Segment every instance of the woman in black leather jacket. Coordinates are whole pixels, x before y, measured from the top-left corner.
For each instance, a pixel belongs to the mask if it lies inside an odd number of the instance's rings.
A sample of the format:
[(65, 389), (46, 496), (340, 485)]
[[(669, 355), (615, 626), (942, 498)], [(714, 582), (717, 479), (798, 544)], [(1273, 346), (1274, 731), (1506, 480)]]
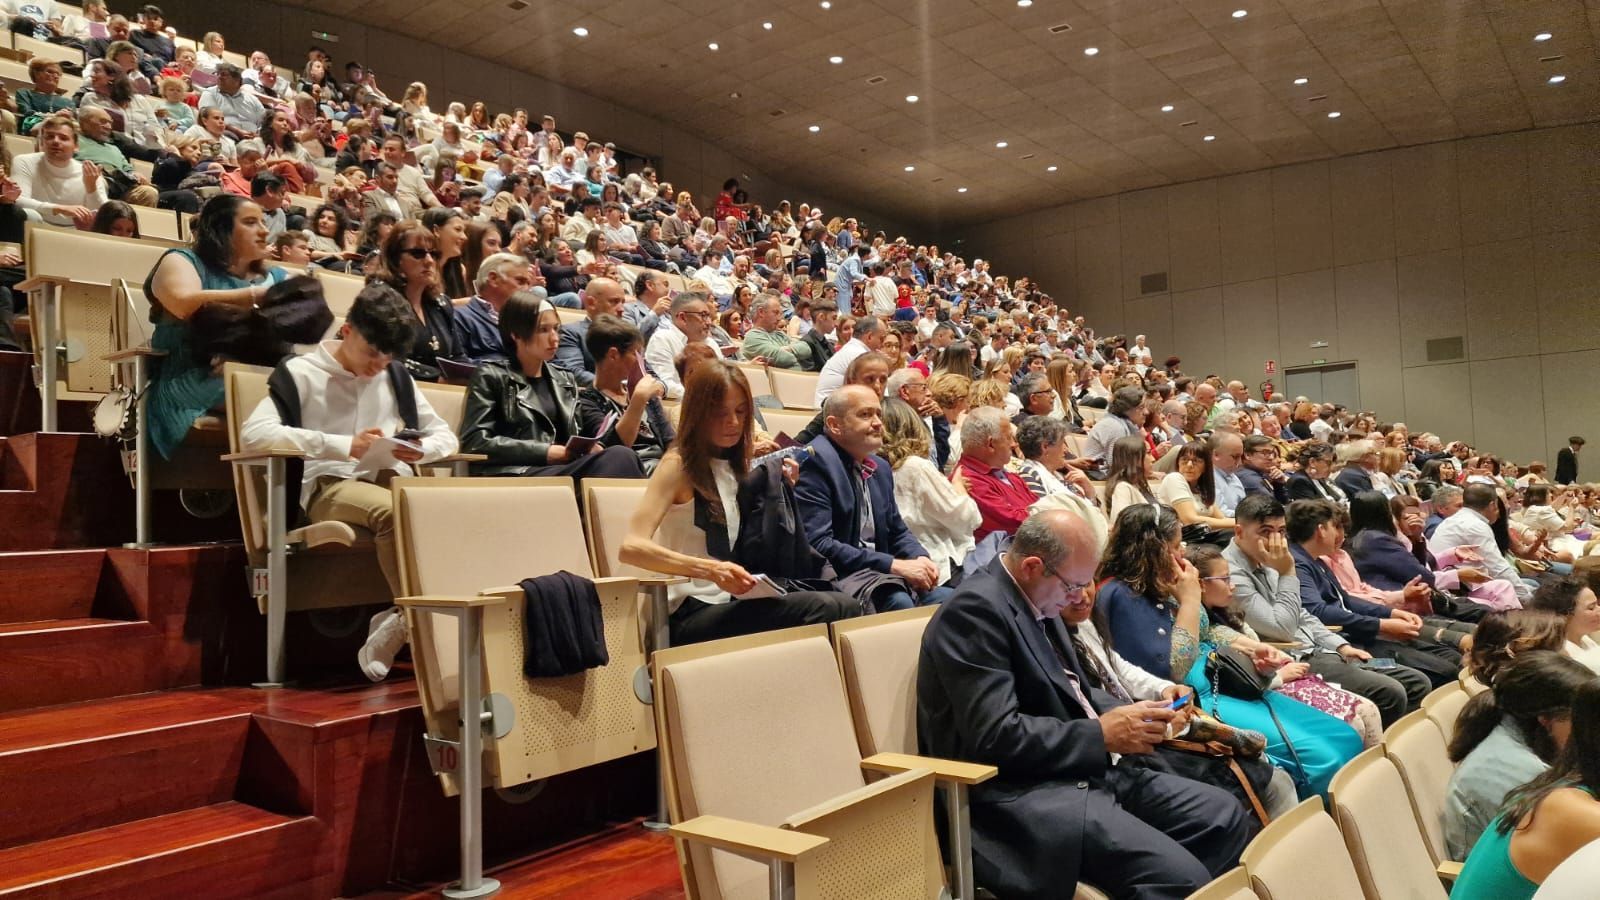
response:
[(537, 475), (583, 477), (645, 477), (637, 454), (627, 446), (600, 447), (597, 441), (587, 450), (569, 456), (568, 441), (579, 434), (576, 410), (579, 388), (574, 376), (551, 364), (559, 342), (560, 319), (553, 305), (531, 293), (521, 291), (509, 298), (500, 312), (499, 325), (509, 363), (489, 363), (478, 369), (469, 383), (460, 435), (463, 452), (487, 454), (489, 460), (472, 466), (475, 473), (493, 475)]

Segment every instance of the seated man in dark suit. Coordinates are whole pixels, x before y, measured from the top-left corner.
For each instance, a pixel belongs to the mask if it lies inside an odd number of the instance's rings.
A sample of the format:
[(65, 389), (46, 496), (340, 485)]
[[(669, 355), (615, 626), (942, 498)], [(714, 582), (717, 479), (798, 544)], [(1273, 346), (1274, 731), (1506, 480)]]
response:
[(840, 590), (858, 597), (869, 597), (878, 612), (940, 602), (951, 590), (939, 585), (939, 568), (901, 518), (895, 501), (892, 468), (883, 457), (876, 455), (882, 445), (881, 396), (862, 385), (847, 385), (832, 393), (824, 403), (825, 433), (809, 443), (795, 490), (798, 511), (808, 541), (834, 566)]
[(594, 276), (582, 290), (582, 304), (587, 318), (575, 322), (563, 324), (560, 329), (559, 344), (553, 363), (571, 373), (581, 386), (591, 386), (595, 380), (595, 360), (587, 351), (585, 340), (591, 325), (600, 315), (624, 316), (625, 294), (620, 283), (610, 278)]
[(1352, 497), (1361, 492), (1375, 490), (1370, 473), (1378, 468), (1379, 460), (1379, 449), (1376, 443), (1366, 440), (1361, 440), (1339, 447), (1339, 455), (1347, 461), (1345, 466), (1334, 477), (1334, 481), (1347, 497)]
[(812, 303), (812, 326), (801, 339), (811, 348), (811, 355), (805, 366), (808, 371), (820, 372), (835, 350), (827, 335), (833, 332), (837, 322), (837, 307), (832, 301), (818, 300)]
[(1321, 557), (1340, 549), (1344, 539), (1343, 510), (1328, 500), (1301, 500), (1287, 507), (1286, 528), (1304, 608), (1325, 625), (1341, 627), (1342, 637), (1375, 657), (1393, 660), (1397, 665), (1383, 672), (1401, 683), (1414, 682), (1419, 671), (1437, 688), (1457, 679), (1461, 661), (1459, 652), (1439, 642), (1417, 614), (1348, 595)]
[(499, 311), (514, 293), (534, 287), (535, 269), (526, 258), (517, 254), (499, 253), (490, 256), (481, 263), (474, 282), (475, 296), (455, 311), (454, 322), (462, 355), (479, 365), (488, 362), (505, 362), (507, 358), (498, 325)]
[(1280, 503), (1288, 503), (1287, 476), (1281, 471), (1279, 451), (1271, 438), (1257, 433), (1243, 439), (1244, 463), (1235, 473), (1245, 490), (1246, 496), (1259, 493), (1271, 496)]
[(1084, 592), (1093, 582), (1098, 552), (1089, 528), (1071, 512), (1050, 509), (1032, 516), (1019, 527), (1010, 549), (967, 580), (930, 620), (923, 638), (917, 680), (919, 751), (932, 756), (997, 765), (999, 776), (971, 789), (971, 822), (976, 881), (1001, 897), (1071, 897), (1078, 881), (1094, 884), (1114, 897), (1180, 900), (1235, 863), (1251, 834), (1241, 805), (1220, 788), (1121, 762), (1119, 755), (1148, 754), (1172, 731), (1182, 731), (1185, 715), (1156, 700), (1124, 704), (1092, 686), (1058, 617), (1066, 607), (1087, 603)]

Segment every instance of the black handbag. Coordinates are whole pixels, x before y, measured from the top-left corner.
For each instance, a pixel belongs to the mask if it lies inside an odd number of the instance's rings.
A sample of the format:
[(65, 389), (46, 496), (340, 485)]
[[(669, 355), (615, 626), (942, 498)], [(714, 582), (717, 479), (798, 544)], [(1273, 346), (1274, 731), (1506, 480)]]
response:
[(1206, 675), (1213, 688), (1212, 717), (1222, 720), (1217, 710), (1217, 696), (1225, 695), (1245, 700), (1260, 702), (1267, 710), (1280, 737), (1283, 741), (1294, 764), (1289, 771), (1299, 793), (1304, 796), (1309, 792), (1310, 780), (1296, 749), (1288, 736), (1271, 703), (1271, 686), (1274, 676), (1258, 673), (1250, 656), (1229, 647), (1218, 647), (1211, 652), (1206, 661)]

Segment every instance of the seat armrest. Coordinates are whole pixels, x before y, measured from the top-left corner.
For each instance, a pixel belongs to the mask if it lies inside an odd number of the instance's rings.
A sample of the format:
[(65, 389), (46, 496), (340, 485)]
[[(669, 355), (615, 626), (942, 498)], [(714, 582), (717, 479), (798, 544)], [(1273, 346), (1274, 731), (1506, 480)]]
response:
[(423, 467), (449, 466), (459, 462), (466, 462), (471, 463), (488, 461), (488, 454), (470, 453), (456, 453), (431, 461), (417, 464)]
[(48, 286), (64, 286), (71, 283), (70, 279), (58, 276), (37, 275), (16, 285), (14, 289), (25, 292), (29, 292)]
[(773, 860), (796, 862), (829, 842), (827, 838), (791, 830), (761, 825), (719, 816), (704, 815), (671, 826), (670, 833), (676, 838), (731, 852), (746, 857), (764, 861)]
[(122, 362), (132, 360), (136, 358), (162, 358), (168, 355), (166, 351), (155, 350), (146, 346), (142, 346), (127, 349), (103, 355), (101, 359), (111, 362)]
[(476, 595), (418, 595), (395, 598), (395, 604), (405, 608), (418, 609), (460, 610), (475, 607), (489, 607), (504, 602), (506, 598), (503, 593), (493, 592)]
[(684, 576), (654, 574), (634, 576), (641, 586), (668, 586), (686, 583), (691, 580)]
[(898, 753), (879, 753), (862, 760), (861, 765), (864, 769), (881, 773), (894, 774), (914, 769), (925, 768), (933, 771), (937, 781), (970, 785), (979, 784), (996, 776), (998, 771), (994, 766)]
[(1459, 861), (1454, 861), (1446, 860), (1439, 863), (1436, 870), (1439, 878), (1444, 881), (1452, 884), (1460, 877), (1464, 863)]
[(247, 451), (225, 454), (220, 457), (223, 461), (232, 462), (253, 462), (262, 461), (274, 458), (293, 459), (298, 458), (310, 458), (298, 450), (290, 448), (275, 448), (265, 450)]

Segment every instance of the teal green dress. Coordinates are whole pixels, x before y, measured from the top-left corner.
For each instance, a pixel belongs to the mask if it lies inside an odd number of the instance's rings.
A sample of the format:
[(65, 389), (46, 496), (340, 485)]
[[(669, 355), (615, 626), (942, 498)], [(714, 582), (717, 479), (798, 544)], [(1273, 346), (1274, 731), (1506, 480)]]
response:
[[(155, 326), (151, 340), (152, 349), (164, 352), (166, 356), (153, 360), (147, 406), (149, 439), (153, 448), (164, 458), (170, 458), (200, 416), (221, 406), (224, 399), (223, 379), (209, 366), (202, 365), (193, 358), (190, 342), (190, 332), (185, 322), (172, 316), (157, 306), (154, 294), (150, 293)], [(169, 255), (180, 255), (194, 267), (200, 277), (202, 290), (233, 290), (260, 284), (275, 284), (287, 278), (288, 272), (273, 266), (261, 279), (247, 280), (208, 267), (189, 249), (172, 249), (162, 256), (157, 265)]]
[(1503, 816), (1495, 819), (1484, 831), (1472, 849), (1449, 895), (1451, 900), (1530, 900), (1540, 887), (1517, 870), (1510, 854), (1510, 843), (1517, 829), (1512, 828), (1500, 833)]

